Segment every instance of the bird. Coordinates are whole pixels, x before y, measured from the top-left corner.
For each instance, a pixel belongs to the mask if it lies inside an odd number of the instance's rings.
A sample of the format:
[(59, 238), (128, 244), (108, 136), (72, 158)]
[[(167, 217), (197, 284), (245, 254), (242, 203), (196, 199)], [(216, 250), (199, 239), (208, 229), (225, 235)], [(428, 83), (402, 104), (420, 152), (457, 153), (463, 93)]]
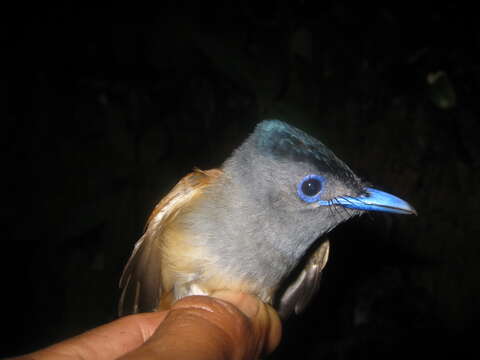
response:
[(329, 257), (330, 245), (327, 234), (342, 222), (369, 211), (377, 211), (396, 214), (417, 214), (415, 209), (407, 202), (393, 195), (374, 188), (362, 180), (323, 143), (305, 132), (280, 120), (263, 120), (256, 125), (253, 131), (246, 139), (218, 169), (202, 170), (196, 168), (180, 180), (156, 206), (149, 217), (143, 234), (137, 242), (120, 278), (121, 293), (118, 310), (120, 316), (128, 314), (168, 309), (176, 301), (189, 295), (211, 295), (214, 291), (227, 289), (252, 294), (274, 307), (283, 319), (302, 312), (318, 291), (322, 273)]

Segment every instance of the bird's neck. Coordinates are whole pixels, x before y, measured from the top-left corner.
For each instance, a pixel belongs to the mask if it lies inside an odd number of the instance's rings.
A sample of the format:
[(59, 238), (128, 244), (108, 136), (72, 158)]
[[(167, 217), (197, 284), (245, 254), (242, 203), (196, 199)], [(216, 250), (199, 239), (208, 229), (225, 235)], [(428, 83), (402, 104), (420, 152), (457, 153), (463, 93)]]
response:
[[(262, 200), (248, 198), (251, 196), (245, 188), (226, 178), (206, 189), (195, 210), (190, 212), (186, 217), (190, 228), (194, 229), (197, 241), (211, 253), (212, 257), (217, 259), (219, 267), (261, 283), (260, 286), (275, 287), (295, 266), (311, 244), (316, 239), (316, 234), (298, 234), (295, 226), (290, 226), (292, 220), (287, 212), (273, 215)], [(297, 241), (298, 235), (312, 237), (311, 242), (305, 241)]]

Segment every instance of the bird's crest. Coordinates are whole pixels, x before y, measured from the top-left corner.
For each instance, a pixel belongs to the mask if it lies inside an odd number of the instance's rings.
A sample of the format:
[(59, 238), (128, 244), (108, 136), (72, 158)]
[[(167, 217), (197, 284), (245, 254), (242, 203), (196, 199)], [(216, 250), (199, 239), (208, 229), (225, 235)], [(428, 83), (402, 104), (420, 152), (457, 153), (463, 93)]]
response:
[(328, 173), (340, 179), (346, 184), (353, 187), (359, 187), (359, 180), (350, 168), (342, 161), (326, 146), (320, 141), (314, 138), (306, 133), (279, 120), (265, 120), (258, 124), (252, 136), (260, 153), (267, 156), (271, 156), (279, 160), (287, 160), (295, 162), (300, 162), (312, 164), (322, 173)]

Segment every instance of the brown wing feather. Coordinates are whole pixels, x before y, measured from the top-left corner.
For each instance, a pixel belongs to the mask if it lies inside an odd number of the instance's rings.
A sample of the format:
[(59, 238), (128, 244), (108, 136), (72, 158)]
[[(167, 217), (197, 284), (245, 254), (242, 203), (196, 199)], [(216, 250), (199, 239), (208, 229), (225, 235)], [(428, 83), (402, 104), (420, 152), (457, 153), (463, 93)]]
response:
[(330, 245), (328, 240), (325, 240), (310, 256), (305, 267), (291, 285), (290, 284), (281, 297), (278, 307), (278, 312), (284, 320), (294, 312), (298, 314), (302, 312), (311, 300), (318, 290), (322, 274), (322, 271), (328, 260)]
[(169, 289), (162, 289), (161, 276), (161, 246), (164, 231), (183, 207), (189, 203), (192, 199), (200, 194), (202, 189), (214, 181), (222, 174), (221, 170), (215, 169), (204, 171), (196, 169), (191, 173), (185, 176), (175, 186), (155, 207), (147, 222), (145, 234), (137, 242), (120, 279), (120, 286), (123, 290), (120, 298), (118, 311), (120, 316), (128, 314), (155, 310), (161, 301), (162, 292)]

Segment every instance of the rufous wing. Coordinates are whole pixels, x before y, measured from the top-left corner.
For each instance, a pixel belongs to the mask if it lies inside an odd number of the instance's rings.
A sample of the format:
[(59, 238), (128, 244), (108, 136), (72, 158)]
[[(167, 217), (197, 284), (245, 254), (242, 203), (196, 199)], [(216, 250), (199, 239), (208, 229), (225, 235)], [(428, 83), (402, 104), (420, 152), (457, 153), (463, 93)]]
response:
[(200, 194), (205, 187), (213, 182), (222, 174), (221, 170), (215, 169), (204, 171), (196, 170), (182, 178), (175, 186), (155, 207), (147, 222), (146, 229), (142, 237), (138, 240), (121, 276), (120, 283), (122, 290), (118, 311), (120, 316), (133, 313), (153, 311), (157, 309), (162, 299), (170, 289), (165, 289), (162, 285), (162, 246), (165, 231), (179, 213), (185, 207), (196, 197)]

